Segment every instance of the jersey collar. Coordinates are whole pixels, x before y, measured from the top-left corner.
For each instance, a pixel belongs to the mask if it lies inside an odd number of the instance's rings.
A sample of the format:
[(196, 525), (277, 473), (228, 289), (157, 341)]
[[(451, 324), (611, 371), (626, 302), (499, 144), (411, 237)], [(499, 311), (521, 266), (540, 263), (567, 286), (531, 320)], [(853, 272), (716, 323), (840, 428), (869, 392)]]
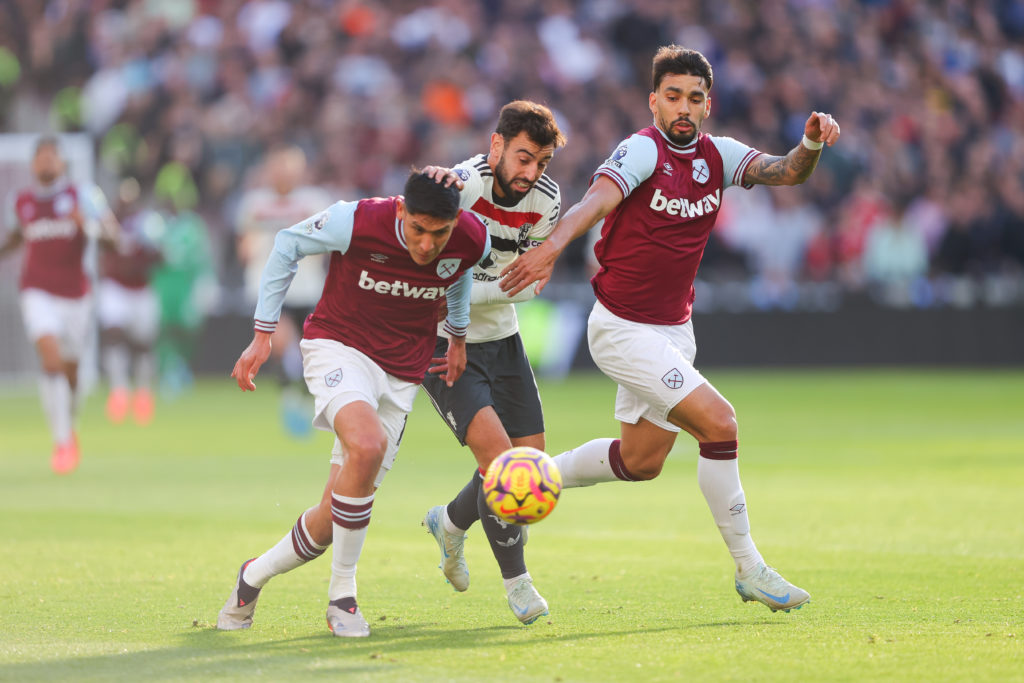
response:
[(670, 151), (683, 157), (692, 159), (695, 155), (699, 134), (695, 136), (692, 142), (684, 146), (680, 146), (672, 142), (660, 127), (655, 122), (654, 126), (667, 145)]
[(394, 226), (397, 241), (402, 247), (408, 249), (407, 244), (404, 235), (403, 225), (404, 223), (396, 214)]

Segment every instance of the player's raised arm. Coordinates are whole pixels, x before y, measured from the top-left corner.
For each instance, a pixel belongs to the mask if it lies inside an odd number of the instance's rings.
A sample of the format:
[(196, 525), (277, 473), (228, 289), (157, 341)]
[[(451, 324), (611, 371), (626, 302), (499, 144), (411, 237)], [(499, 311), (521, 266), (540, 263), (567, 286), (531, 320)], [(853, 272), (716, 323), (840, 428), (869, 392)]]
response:
[(743, 180), (745, 184), (782, 185), (796, 185), (802, 183), (810, 177), (820, 157), (823, 145), (833, 145), (840, 136), (840, 126), (830, 114), (815, 112), (806, 120), (803, 140), (785, 156), (760, 155), (751, 162), (745, 172)]
[(615, 208), (624, 198), (618, 185), (606, 176), (598, 175), (582, 199), (568, 210), (545, 242), (521, 255), (511, 264), (502, 271), (501, 289), (511, 297), (516, 295), (532, 283), (536, 282), (535, 293), (539, 294), (550, 279), (555, 261), (569, 243), (586, 232)]

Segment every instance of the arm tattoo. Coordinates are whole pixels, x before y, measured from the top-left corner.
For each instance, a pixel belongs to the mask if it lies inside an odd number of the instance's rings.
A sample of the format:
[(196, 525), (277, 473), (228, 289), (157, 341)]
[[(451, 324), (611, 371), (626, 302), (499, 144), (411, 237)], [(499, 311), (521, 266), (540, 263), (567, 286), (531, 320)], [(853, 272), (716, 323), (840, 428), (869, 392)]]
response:
[(784, 157), (762, 154), (752, 161), (746, 170), (744, 176), (744, 183), (771, 185), (794, 185), (802, 183), (811, 175), (821, 154), (821, 150), (810, 150), (799, 144)]

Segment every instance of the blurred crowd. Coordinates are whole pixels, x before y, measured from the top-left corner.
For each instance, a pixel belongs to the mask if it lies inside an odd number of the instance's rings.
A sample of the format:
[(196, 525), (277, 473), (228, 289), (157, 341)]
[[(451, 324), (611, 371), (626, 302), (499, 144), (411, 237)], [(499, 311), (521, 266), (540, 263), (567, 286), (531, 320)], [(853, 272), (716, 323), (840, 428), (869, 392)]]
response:
[[(501, 104), (520, 97), (551, 106), (569, 140), (548, 171), (562, 186), (564, 209), (584, 193), (591, 173), (628, 134), (649, 124), (650, 60), (657, 46), (673, 42), (701, 50), (713, 64), (715, 81), (706, 132), (732, 136), (771, 154), (783, 154), (799, 142), (806, 117), (815, 110), (834, 114), (843, 128), (839, 145), (825, 151), (818, 171), (805, 186), (769, 191), (730, 190), (700, 275), (706, 304), (727, 298), (757, 308), (827, 307), (843, 296), (865, 293), (897, 306), (999, 304), (1024, 299), (1024, 0), (448, 0), (418, 3), (401, 0), (9, 0), (0, 4), (0, 124), (6, 132), (85, 131), (95, 140), (100, 185), (116, 196), (124, 178), (134, 178), (146, 201), (159, 210), (189, 213), (204, 224), (222, 291), (221, 308), (249, 312), (237, 243), (239, 203), (248, 190), (267, 181), (261, 169), (266, 153), (285, 144), (301, 147), (308, 161), (305, 183), (325, 189), (334, 200), (399, 193), (410, 164), (452, 164), (485, 150)], [(586, 266), (585, 240), (579, 240), (558, 276), (579, 281)]]

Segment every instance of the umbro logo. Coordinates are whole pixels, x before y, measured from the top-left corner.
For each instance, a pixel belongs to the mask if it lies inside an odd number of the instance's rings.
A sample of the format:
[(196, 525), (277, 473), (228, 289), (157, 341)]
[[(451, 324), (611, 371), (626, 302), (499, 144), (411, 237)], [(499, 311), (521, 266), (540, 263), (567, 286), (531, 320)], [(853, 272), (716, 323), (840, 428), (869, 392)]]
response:
[(375, 263), (384, 263), (388, 260), (388, 256), (383, 254), (377, 253), (372, 253), (370, 256), (371, 261)]
[(668, 162), (664, 162), (662, 172), (668, 176), (672, 176), (674, 172), (674, 168)]

